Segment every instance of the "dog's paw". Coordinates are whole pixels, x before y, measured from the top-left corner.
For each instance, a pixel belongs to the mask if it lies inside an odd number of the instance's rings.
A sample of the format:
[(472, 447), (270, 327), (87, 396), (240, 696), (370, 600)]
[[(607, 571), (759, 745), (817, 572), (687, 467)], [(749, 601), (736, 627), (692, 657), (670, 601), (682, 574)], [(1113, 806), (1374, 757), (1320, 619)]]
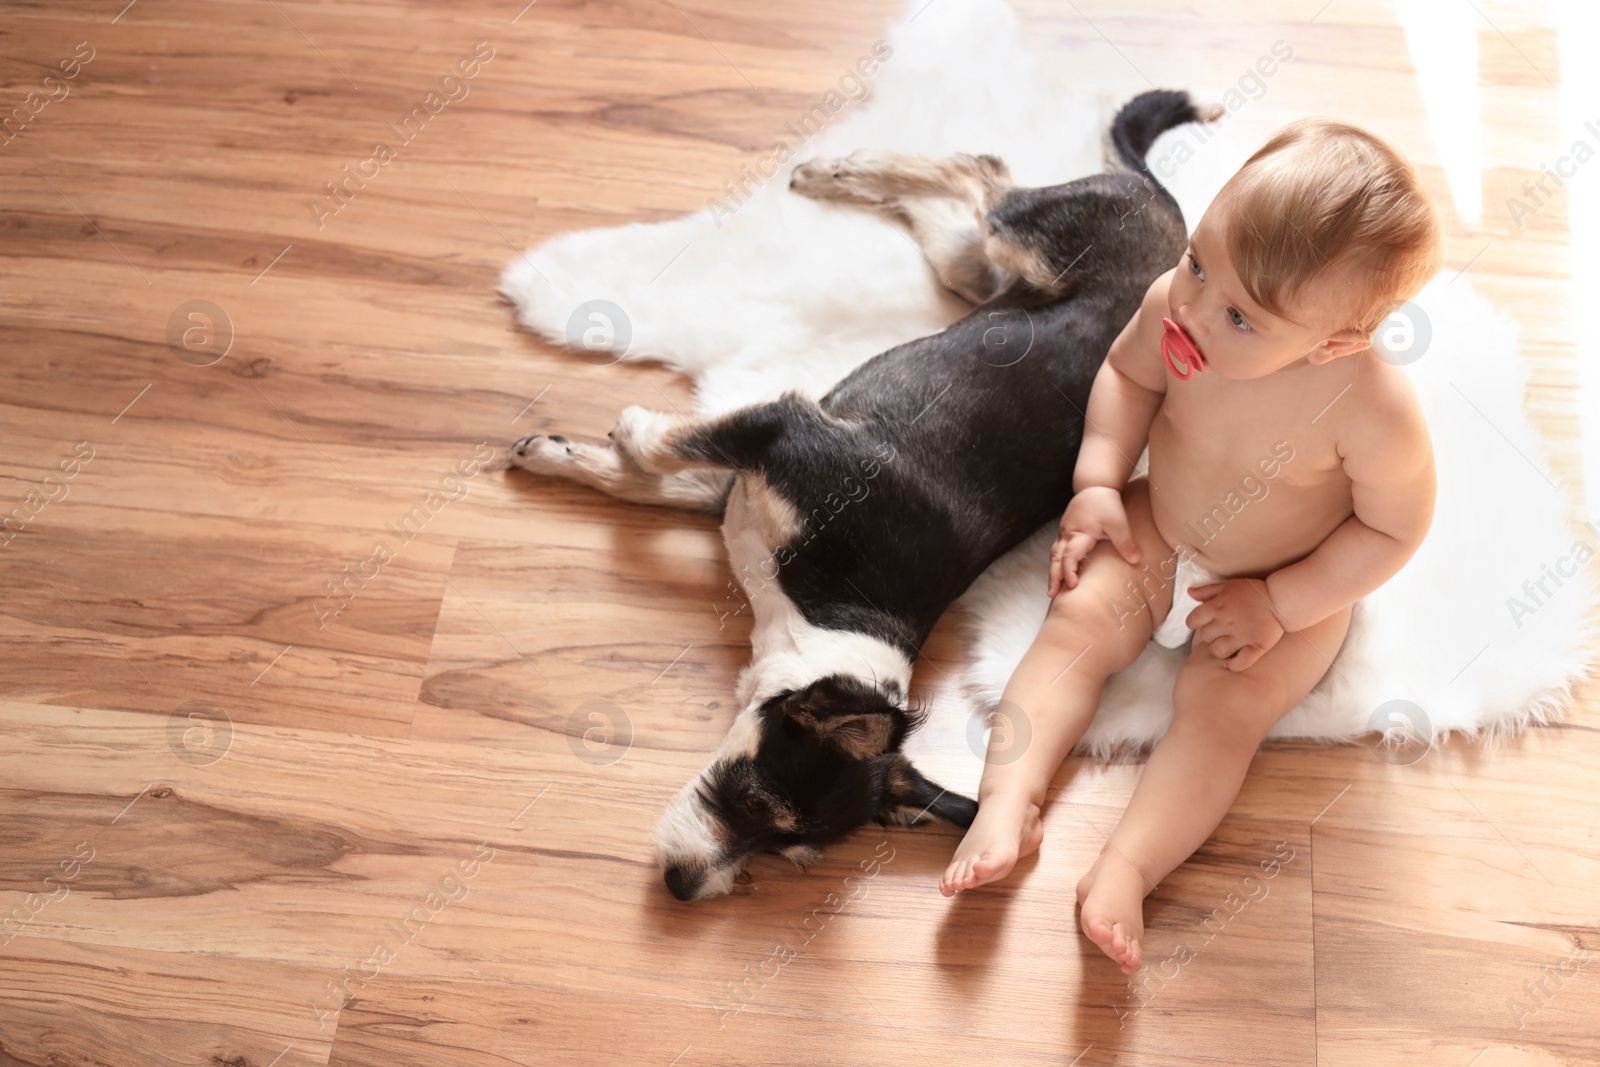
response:
[(535, 434), (517, 441), (510, 449), (510, 465), (536, 473), (551, 474), (560, 473), (577, 462), (582, 449), (594, 447), (569, 440), (563, 436)]
[(870, 179), (879, 169), (874, 166), (871, 154), (865, 151), (857, 151), (848, 157), (815, 159), (797, 166), (791, 174), (790, 189), (795, 193), (816, 199), (839, 199), (878, 202), (885, 198), (880, 183)]
[(843, 195), (837, 167), (845, 161), (830, 159), (814, 159), (798, 165), (791, 173), (789, 187), (791, 191), (808, 197), (820, 199), (837, 197)]

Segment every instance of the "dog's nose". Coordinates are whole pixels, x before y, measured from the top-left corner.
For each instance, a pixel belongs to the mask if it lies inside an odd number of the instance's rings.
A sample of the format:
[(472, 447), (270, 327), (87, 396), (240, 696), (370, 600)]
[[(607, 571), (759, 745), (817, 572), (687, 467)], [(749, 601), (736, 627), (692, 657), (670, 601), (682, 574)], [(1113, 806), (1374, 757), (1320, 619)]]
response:
[(699, 874), (680, 867), (668, 867), (664, 873), (664, 881), (668, 889), (677, 900), (684, 901), (691, 900), (701, 881)]

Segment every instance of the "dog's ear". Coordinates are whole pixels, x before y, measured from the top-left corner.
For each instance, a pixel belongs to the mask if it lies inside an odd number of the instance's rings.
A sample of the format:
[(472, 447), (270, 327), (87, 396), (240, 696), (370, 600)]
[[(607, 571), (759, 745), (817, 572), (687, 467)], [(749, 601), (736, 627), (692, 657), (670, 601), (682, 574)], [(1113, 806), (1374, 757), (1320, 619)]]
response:
[(877, 820), (882, 823), (919, 824), (932, 817), (964, 829), (970, 827), (979, 808), (976, 802), (960, 794), (951, 792), (926, 778), (901, 754), (896, 753), (883, 758), (883, 787)]
[(898, 707), (881, 691), (856, 679), (828, 676), (784, 697), (779, 710), (796, 727), (851, 759), (870, 760), (898, 749), (906, 734), (917, 725), (917, 715)]

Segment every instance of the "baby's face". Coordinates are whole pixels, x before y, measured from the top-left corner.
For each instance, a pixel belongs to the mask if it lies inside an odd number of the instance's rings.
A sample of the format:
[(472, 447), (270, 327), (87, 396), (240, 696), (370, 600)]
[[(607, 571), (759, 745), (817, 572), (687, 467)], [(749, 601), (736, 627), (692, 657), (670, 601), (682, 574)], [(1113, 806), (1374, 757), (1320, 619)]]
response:
[(1168, 294), (1170, 318), (1180, 325), (1200, 351), (1206, 370), (1228, 379), (1250, 379), (1265, 376), (1321, 351), (1331, 351), (1329, 339), (1357, 337), (1352, 331), (1338, 329), (1335, 309), (1326, 285), (1310, 284), (1285, 312), (1289, 317), (1273, 315), (1252, 301), (1234, 270), (1223, 238), (1228, 220), (1228, 205), (1220, 197), (1201, 219), (1171, 281)]

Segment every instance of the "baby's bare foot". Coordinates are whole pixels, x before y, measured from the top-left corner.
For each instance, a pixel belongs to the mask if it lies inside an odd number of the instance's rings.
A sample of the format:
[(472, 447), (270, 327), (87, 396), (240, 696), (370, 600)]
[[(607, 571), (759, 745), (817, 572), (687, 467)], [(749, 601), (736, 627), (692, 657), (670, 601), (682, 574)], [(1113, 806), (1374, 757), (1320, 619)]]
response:
[(1143, 932), (1142, 903), (1148, 889), (1148, 882), (1132, 863), (1108, 848), (1103, 851), (1090, 870), (1080, 881), (1077, 888), (1081, 927), (1084, 934), (1117, 963), (1124, 974), (1133, 974), (1141, 965)]
[(1023, 797), (994, 795), (982, 801), (973, 824), (958, 846), (951, 863), (941, 879), (940, 890), (945, 897), (1002, 878), (1009, 874), (1019, 859), (1038, 850), (1043, 834), (1039, 805)]

